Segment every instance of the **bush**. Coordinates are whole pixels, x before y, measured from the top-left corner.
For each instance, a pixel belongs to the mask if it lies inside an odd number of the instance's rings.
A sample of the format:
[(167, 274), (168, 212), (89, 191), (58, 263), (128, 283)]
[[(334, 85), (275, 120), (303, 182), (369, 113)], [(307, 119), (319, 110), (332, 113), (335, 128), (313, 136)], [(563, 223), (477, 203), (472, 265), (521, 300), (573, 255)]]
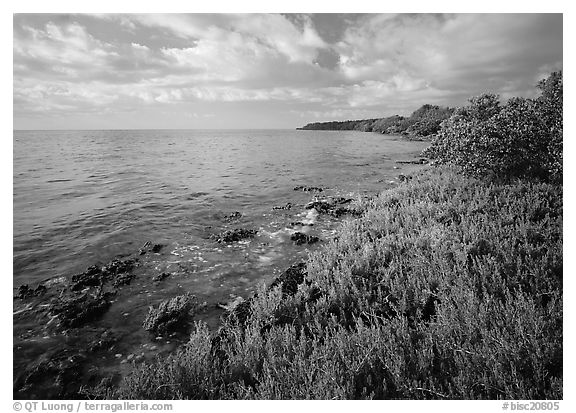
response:
[(433, 140), (430, 147), (425, 150), (424, 155), (441, 163), (451, 164), (460, 167), (466, 173), (476, 176), (488, 176), (500, 179), (523, 177), (536, 178), (546, 180), (562, 180), (562, 72), (556, 72), (538, 84), (543, 94), (537, 99), (513, 98), (501, 106), (498, 95), (486, 94), (471, 99), (469, 105), (459, 109), (447, 120), (442, 123), (439, 132)]
[(190, 310), (195, 306), (195, 298), (187, 292), (187, 294), (174, 297), (170, 299), (161, 302), (158, 308), (150, 307), (149, 312), (143, 324), (144, 329), (154, 334), (164, 334), (185, 327)]

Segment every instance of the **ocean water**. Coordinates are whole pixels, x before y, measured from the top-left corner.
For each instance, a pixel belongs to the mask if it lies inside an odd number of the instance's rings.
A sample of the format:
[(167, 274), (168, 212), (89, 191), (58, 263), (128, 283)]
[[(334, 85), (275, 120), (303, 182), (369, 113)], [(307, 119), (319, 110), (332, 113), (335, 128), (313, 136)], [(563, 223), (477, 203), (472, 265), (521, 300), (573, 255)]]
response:
[[(14, 301), (14, 371), (16, 377), (36, 362), (63, 348), (83, 348), (90, 338), (104, 331), (113, 331), (120, 339), (111, 353), (90, 361), (96, 368), (125, 368), (128, 354), (143, 354), (146, 358), (174, 350), (178, 338), (153, 338), (141, 328), (149, 306), (176, 295), (191, 291), (206, 308), (197, 318), (216, 328), (222, 311), (218, 305), (251, 294), (259, 284), (270, 282), (290, 265), (304, 259), (310, 250), (322, 247), (342, 220), (318, 215), (303, 207), (315, 194), (292, 189), (299, 184), (326, 188), (321, 194), (354, 197), (373, 194), (396, 185), (398, 174), (410, 172), (414, 165), (397, 164), (395, 160), (416, 158), (427, 143), (406, 140), (402, 137), (349, 131), (239, 130), (115, 130), (111, 131), (15, 131), (13, 161), (13, 280), (15, 289), (22, 284), (47, 284), (54, 290), (64, 280), (94, 264), (102, 265), (117, 257), (134, 255), (146, 241), (165, 245), (159, 253), (142, 256), (133, 282), (124, 288), (107, 313), (99, 320), (82, 329), (62, 334), (40, 310), (48, 305), (48, 298)], [(323, 240), (317, 244), (297, 246), (290, 240), (290, 222), (305, 220), (315, 225), (303, 229)], [(228, 245), (216, 243), (214, 236), (227, 229), (240, 227), (259, 230), (253, 239)], [(163, 271), (172, 275), (160, 283), (153, 283), (151, 279)], [(236, 211), (243, 215), (237, 222), (228, 222), (224, 216)], [(289, 203), (293, 205), (288, 211), (272, 209)], [(42, 397), (48, 394), (36, 389), (29, 395)]]

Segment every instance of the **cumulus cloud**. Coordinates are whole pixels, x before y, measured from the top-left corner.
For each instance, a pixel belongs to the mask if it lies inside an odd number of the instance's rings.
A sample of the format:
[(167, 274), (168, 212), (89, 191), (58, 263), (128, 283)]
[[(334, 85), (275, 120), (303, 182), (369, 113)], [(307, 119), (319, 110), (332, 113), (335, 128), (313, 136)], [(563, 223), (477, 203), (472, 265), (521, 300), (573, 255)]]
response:
[[(278, 124), (289, 115), (299, 126), (298, 112), (316, 117), (370, 117), (409, 113), (424, 103), (451, 105), (463, 104), (468, 97), (487, 91), (499, 92), (504, 97), (534, 94), (534, 84), (551, 71), (562, 67), (562, 15), (431, 15), (343, 15), (215, 14), (184, 15), (148, 14), (144, 15), (107, 14), (103, 15), (14, 15), (14, 111), (16, 125), (25, 125), (28, 118), (48, 118), (65, 114), (71, 120), (74, 113), (138, 112), (143, 108), (168, 106), (188, 120), (186, 113), (198, 113), (193, 119), (204, 119), (219, 127), (218, 112), (246, 102), (269, 113), (278, 104)], [(210, 105), (211, 117), (202, 115), (200, 102)], [(160, 116), (156, 122), (162, 127)]]
[(346, 77), (354, 81), (378, 80), (395, 83), (397, 91), (402, 92), (407, 87), (417, 91), (423, 88), (432, 87), (443, 90), (450, 94), (457, 92), (472, 93), (482, 88), (497, 91), (512, 79), (522, 78), (524, 82), (517, 84), (517, 92), (524, 93), (533, 88), (532, 77), (540, 65), (556, 60), (562, 55), (562, 20), (556, 15), (504, 15), (500, 14), (480, 15), (469, 14), (459, 15), (425, 15), (376, 16), (367, 18), (362, 24), (349, 28), (344, 37), (336, 46), (341, 56), (341, 70)]
[(317, 55), (317, 50), (327, 46), (312, 26), (311, 19), (304, 17), (301, 21), (301, 27), (297, 27), (294, 23), (283, 16), (274, 14), (224, 15), (176, 15), (149, 14), (132, 16), (133, 20), (145, 26), (162, 28), (184, 38), (208, 42), (212, 44), (224, 44), (230, 41), (237, 43), (242, 40), (254, 48), (255, 43), (263, 50), (274, 51), (283, 55), (291, 62), (304, 62), (311, 63)]

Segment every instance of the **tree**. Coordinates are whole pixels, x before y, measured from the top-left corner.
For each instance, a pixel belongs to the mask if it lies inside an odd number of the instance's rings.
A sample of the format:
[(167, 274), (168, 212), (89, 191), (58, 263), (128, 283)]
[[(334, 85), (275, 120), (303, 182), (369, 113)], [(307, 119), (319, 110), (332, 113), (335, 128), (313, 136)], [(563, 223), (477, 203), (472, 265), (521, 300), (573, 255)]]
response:
[(447, 163), (461, 167), (464, 172), (472, 175), (502, 178), (529, 177), (547, 180), (562, 180), (562, 131), (563, 127), (562, 108), (562, 72), (554, 72), (546, 79), (538, 83), (537, 87), (542, 91), (542, 95), (536, 99), (512, 98), (504, 105), (500, 104), (499, 96), (494, 94), (486, 94), (470, 99), (470, 104), (456, 110), (452, 116), (441, 124), (440, 130), (424, 154), (440, 163)]

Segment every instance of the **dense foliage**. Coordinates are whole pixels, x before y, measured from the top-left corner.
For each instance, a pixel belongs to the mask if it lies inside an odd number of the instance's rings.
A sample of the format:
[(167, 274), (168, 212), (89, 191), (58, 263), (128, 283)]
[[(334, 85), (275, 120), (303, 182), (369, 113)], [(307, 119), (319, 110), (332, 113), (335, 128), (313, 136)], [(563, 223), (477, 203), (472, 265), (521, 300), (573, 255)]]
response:
[[(303, 282), (285, 289), (282, 284), (270, 289), (261, 288), (241, 318), (230, 317), (216, 335), (199, 323), (188, 344), (169, 358), (150, 365), (140, 365), (118, 385), (103, 385), (95, 396), (128, 399), (196, 399), (200, 398), (319, 399), (399, 398), (404, 399), (562, 399), (562, 186), (545, 183), (518, 182), (498, 184), (456, 174), (452, 169), (428, 169), (402, 185), (362, 204), (363, 217), (345, 222), (333, 241), (309, 257)], [(491, 118), (502, 110), (488, 97), (472, 106), (475, 118)]]
[(469, 105), (456, 110), (452, 116), (442, 124), (430, 147), (425, 151), (425, 155), (441, 163), (446, 163), (461, 167), (464, 172), (478, 176), (493, 176), (499, 178), (529, 177), (550, 180), (560, 180), (562, 176), (562, 136), (563, 128), (562, 105), (562, 72), (555, 72), (538, 84), (542, 95), (536, 99), (512, 98), (502, 105), (497, 95), (487, 94), (471, 99)]
[(405, 117), (396, 115), (384, 118), (374, 119), (342, 121), (322, 122), (308, 124), (300, 129), (309, 130), (354, 130), (366, 132), (375, 132), (389, 134), (403, 134), (415, 138), (419, 138), (431, 136), (438, 132), (441, 123), (452, 115), (454, 109), (427, 104), (425, 104), (408, 117)]

